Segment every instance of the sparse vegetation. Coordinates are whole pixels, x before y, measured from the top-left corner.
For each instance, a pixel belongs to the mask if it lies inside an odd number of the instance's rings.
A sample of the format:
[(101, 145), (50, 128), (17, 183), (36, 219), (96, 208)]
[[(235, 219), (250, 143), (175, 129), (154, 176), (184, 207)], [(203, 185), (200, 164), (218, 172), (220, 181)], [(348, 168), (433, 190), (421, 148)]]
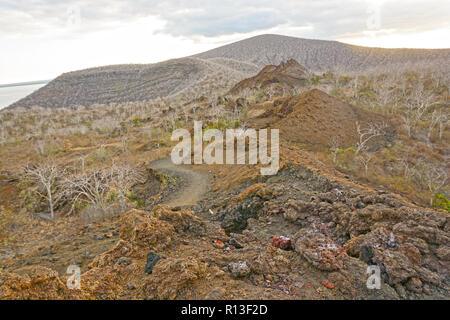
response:
[(450, 212), (450, 200), (441, 194), (436, 194), (435, 199), (436, 197), (435, 203), (434, 201), (434, 206), (437, 208), (446, 210)]
[[(164, 273), (168, 289), (183, 287), (173, 284), (173, 274), (199, 260), (194, 276), (203, 279), (206, 274), (217, 275), (221, 284), (229, 275), (222, 263), (227, 257), (251, 257), (247, 254), (262, 251), (248, 271), (256, 274), (229, 281), (247, 281), (247, 285), (284, 298), (291, 286), (277, 289), (300, 271), (306, 282), (327, 278), (325, 291), (296, 289), (321, 297), (329, 292), (332, 297), (367, 297), (367, 292), (352, 284), (360, 280), (360, 266), (364, 248), (372, 244), (376, 258), (384, 259), (387, 290), (380, 293), (396, 297), (395, 289), (408, 285), (414, 275), (442, 297), (441, 263), (447, 253), (444, 210), (450, 211), (448, 175), (448, 75), (417, 67), (396, 69), (397, 57), (382, 69), (375, 53), (366, 66), (380, 68), (375, 70), (337, 68), (304, 73), (296, 62), (290, 62), (302, 75), (293, 79), (278, 74), (252, 78), (240, 82), (243, 86), (233, 93), (230, 89), (247, 74), (253, 74), (256, 66), (250, 63), (212, 57), (210, 52), (209, 60), (190, 58), (176, 60), (151, 67), (121, 66), (87, 70), (64, 76), (80, 79), (82, 99), (69, 101), (87, 105), (57, 105), (58, 100), (48, 100), (45, 91), (34, 97), (45, 100), (52, 108), (14, 108), (0, 111), (0, 243), (5, 245), (7, 254), (13, 253), (20, 268), (24, 267), (22, 248), (11, 244), (11, 229), (27, 228), (28, 253), (36, 258), (28, 264), (72, 263), (75, 258), (92, 267), (83, 281), (98, 281), (95, 296), (106, 286), (109, 293), (118, 292), (118, 298), (139, 293), (148, 298), (157, 298), (154, 281)], [(176, 176), (167, 167), (147, 163), (168, 157), (174, 144), (169, 137), (176, 128), (192, 129), (193, 120), (203, 120), (204, 129), (255, 128), (280, 128), (280, 175), (265, 179), (257, 174), (259, 168), (250, 165), (239, 166), (181, 167)], [(152, 249), (166, 255), (164, 267), (149, 277), (141, 271), (143, 282), (134, 284), (136, 271), (125, 278), (109, 273), (145, 265), (143, 258)], [(285, 253), (275, 242), (263, 244), (281, 229), (284, 233), (297, 237), (294, 249)], [(78, 251), (62, 262), (49, 260), (59, 256), (57, 243)], [(173, 192), (191, 200), (182, 204), (168, 202), (172, 208), (155, 205), (171, 200)], [(131, 76), (128, 83), (116, 82), (110, 70)], [(129, 71), (145, 69), (145, 86)], [(92, 78), (99, 70), (106, 71), (98, 84)], [(63, 240), (57, 237), (70, 227), (75, 230)], [(205, 187), (200, 195), (191, 196), (197, 185)], [(28, 225), (18, 223), (13, 219), (26, 216)], [(87, 249), (98, 248), (101, 241), (107, 243), (92, 255)], [(153, 86), (162, 73), (169, 78)], [(336, 290), (329, 291), (330, 281), (336, 282)], [(315, 259), (328, 251), (324, 262)], [(230, 238), (226, 245), (221, 241), (208, 240)], [(257, 79), (274, 80), (262, 85)], [(107, 273), (101, 280), (94, 272)], [(187, 202), (195, 212), (184, 209)], [(213, 287), (207, 282), (208, 297)], [(176, 291), (169, 297), (183, 297)], [(330, 256), (335, 272), (330, 272)], [(283, 69), (269, 66), (266, 71)], [(280, 268), (283, 278), (273, 267)], [(358, 62), (350, 61), (349, 68)], [(33, 98), (24, 101), (31, 105)]]

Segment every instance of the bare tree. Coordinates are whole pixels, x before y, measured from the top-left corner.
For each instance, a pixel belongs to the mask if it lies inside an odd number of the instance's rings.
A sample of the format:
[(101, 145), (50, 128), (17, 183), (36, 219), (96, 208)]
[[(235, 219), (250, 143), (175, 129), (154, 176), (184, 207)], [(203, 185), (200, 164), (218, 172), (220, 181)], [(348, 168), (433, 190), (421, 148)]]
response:
[(410, 162), (407, 156), (404, 156), (396, 159), (400, 163), (403, 168), (403, 175), (406, 181), (407, 179), (407, 182), (410, 178), (412, 174), (412, 169), (410, 163)]
[(80, 154), (79, 159), (81, 162), (81, 172), (84, 173), (85, 171), (85, 164), (86, 160), (89, 156), (89, 154), (85, 154), (87, 155), (81, 155)]
[(415, 173), (417, 177), (421, 183), (425, 184), (430, 193), (430, 206), (432, 206), (434, 197), (437, 191), (439, 191), (447, 182), (448, 178), (448, 174), (447, 169), (438, 165), (434, 164), (429, 161), (421, 159), (415, 166)]
[(46, 155), (48, 150), (46, 142), (43, 140), (39, 139), (34, 143), (33, 147), (37, 154), (41, 156), (45, 156)]
[(40, 196), (44, 198), (48, 201), (50, 213), (50, 219), (54, 221), (54, 209), (56, 205), (62, 198), (63, 193), (59, 190), (58, 185), (60, 179), (66, 174), (66, 170), (58, 168), (56, 164), (52, 161), (49, 161), (37, 166), (32, 167), (28, 166), (24, 169), (25, 175), (40, 186), (43, 191), (39, 189), (35, 192)]
[(411, 93), (406, 100), (405, 107), (402, 116), (403, 121), (406, 127), (408, 136), (411, 137), (418, 123), (423, 117), (432, 105), (435, 97), (431, 91), (427, 90), (424, 86), (423, 80), (420, 80), (418, 84), (414, 86)]
[(112, 179), (111, 171), (109, 170), (94, 169), (94, 170), (79, 175), (75, 175), (66, 179), (64, 183), (64, 187), (67, 197), (71, 198), (74, 205), (80, 202), (90, 204), (100, 209), (104, 214), (108, 208), (107, 197), (109, 192)]
[(383, 112), (387, 109), (388, 103), (389, 105), (392, 101), (392, 79), (389, 77), (385, 77), (382, 81), (381, 85), (377, 86), (375, 89), (377, 96), (378, 103), (381, 105)]
[(370, 123), (366, 128), (361, 128), (359, 122), (356, 122), (356, 128), (359, 140), (356, 147), (356, 153), (358, 153), (362, 150), (367, 148), (367, 143), (373, 139), (380, 136), (384, 136), (386, 133), (386, 129), (387, 125), (385, 123), (379, 124)]
[(365, 176), (367, 177), (368, 174), (369, 164), (373, 158), (375, 154), (374, 152), (368, 152), (367, 150), (363, 150), (359, 153), (358, 154), (358, 158), (364, 167), (365, 171)]
[(131, 190), (132, 186), (139, 182), (142, 183), (145, 181), (144, 177), (142, 173), (140, 173), (138, 169), (127, 164), (123, 165), (116, 165), (114, 164), (111, 169), (111, 174), (114, 186), (118, 194), (118, 198), (120, 203), (123, 209), (127, 197), (127, 193)]
[(447, 118), (447, 114), (441, 109), (437, 110), (437, 109), (432, 112), (432, 113), (430, 117), (429, 125), (428, 129), (427, 136), (428, 141), (430, 141), (434, 129), (438, 124), (439, 126), (439, 137), (441, 140), (443, 132), (443, 131), (448, 120)]
[(448, 117), (448, 113), (447, 113), (443, 115), (444, 116), (440, 119), (439, 126), (439, 138), (442, 139), (443, 135), (443, 133), (445, 129), (448, 124), (449, 120)]
[(123, 209), (126, 201), (127, 194), (131, 189), (133, 185), (139, 182), (144, 182), (144, 177), (136, 168), (129, 165), (117, 165), (113, 164), (111, 168), (105, 169), (94, 169), (88, 172), (84, 172), (81, 174), (72, 176), (67, 178), (64, 183), (65, 195), (72, 200), (74, 206), (78, 203), (84, 203), (89, 204), (99, 209), (103, 214), (107, 212), (111, 204), (111, 199), (112, 191), (116, 191), (121, 206)]
[(339, 140), (336, 136), (333, 136), (329, 144), (329, 148), (332, 154), (333, 163), (336, 163), (338, 154), (339, 154), (340, 149), (340, 145)]

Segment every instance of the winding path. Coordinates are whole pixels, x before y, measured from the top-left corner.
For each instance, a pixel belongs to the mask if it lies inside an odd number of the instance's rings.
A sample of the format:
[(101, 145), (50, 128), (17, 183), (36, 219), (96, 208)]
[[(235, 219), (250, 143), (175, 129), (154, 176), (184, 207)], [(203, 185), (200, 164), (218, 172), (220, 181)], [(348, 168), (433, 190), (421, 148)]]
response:
[(174, 165), (169, 157), (164, 159), (158, 160), (150, 163), (150, 167), (164, 174), (167, 174), (178, 179), (181, 186), (180, 190), (166, 198), (163, 202), (163, 204), (171, 206), (192, 206), (197, 204), (197, 202), (203, 198), (210, 188), (210, 180), (208, 174), (200, 170), (195, 170), (193, 165)]

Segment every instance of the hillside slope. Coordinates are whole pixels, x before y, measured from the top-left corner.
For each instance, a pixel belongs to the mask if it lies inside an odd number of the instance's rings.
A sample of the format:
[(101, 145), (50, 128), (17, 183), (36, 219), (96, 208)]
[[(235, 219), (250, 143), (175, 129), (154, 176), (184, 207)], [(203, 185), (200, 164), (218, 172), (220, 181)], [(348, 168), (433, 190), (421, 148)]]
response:
[(105, 104), (144, 101), (177, 94), (188, 88), (195, 88), (195, 92), (199, 94), (211, 93), (211, 85), (217, 90), (229, 90), (232, 85), (239, 81), (254, 75), (267, 65), (277, 65), (290, 59), (294, 59), (312, 72), (335, 70), (351, 73), (374, 68), (413, 68), (429, 66), (440, 70), (448, 68), (450, 57), (450, 49), (433, 50), (417, 49), (389, 49), (358, 47), (334, 41), (312, 40), (276, 35), (262, 35), (224, 46), (186, 58), (175, 59), (153, 64), (107, 66), (65, 73), (37, 91), (8, 107), (31, 107), (36, 105), (53, 108), (81, 105)]
[[(358, 122), (362, 127), (366, 127), (371, 123), (376, 123), (381, 124), (386, 121), (382, 116), (340, 101), (318, 89), (314, 89), (301, 95), (291, 97), (276, 109), (278, 115), (284, 117), (273, 126), (281, 129), (281, 135), (290, 141), (304, 143), (310, 146), (320, 146), (325, 147), (331, 144), (332, 138), (337, 139), (341, 145), (348, 147), (356, 144), (358, 140), (356, 125)], [(390, 136), (394, 135), (393, 129), (390, 127), (386, 131), (390, 133), (386, 136)], [(381, 142), (382, 145), (388, 142)]]
[(358, 71), (390, 65), (425, 64), (440, 64), (445, 67), (450, 58), (450, 49), (393, 49), (375, 48), (355, 46), (335, 41), (315, 40), (268, 34), (254, 37), (227, 45), (196, 55), (197, 58), (207, 59), (221, 57), (252, 63), (260, 67), (268, 65), (277, 65), (289, 59), (294, 59), (309, 70), (316, 71), (340, 70), (347, 71)]
[[(65, 73), (30, 95), (9, 106), (8, 108), (21, 107), (31, 107), (36, 105), (53, 108), (74, 106), (78, 105), (89, 106), (96, 104), (104, 104), (143, 101), (166, 97), (196, 86), (202, 86), (202, 82), (209, 78), (214, 78), (217, 86), (226, 85), (221, 81), (238, 81), (256, 72), (258, 67), (228, 59), (211, 59), (207, 61), (196, 58), (188, 58), (175, 59), (153, 64), (121, 65), (106, 66)], [(198, 88), (200, 93), (202, 88)]]

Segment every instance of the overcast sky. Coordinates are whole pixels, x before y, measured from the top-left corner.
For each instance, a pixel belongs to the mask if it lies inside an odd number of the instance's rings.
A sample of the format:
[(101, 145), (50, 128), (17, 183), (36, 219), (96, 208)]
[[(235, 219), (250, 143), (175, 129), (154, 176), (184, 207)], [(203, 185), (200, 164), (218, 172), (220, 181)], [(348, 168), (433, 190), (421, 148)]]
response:
[(257, 0), (244, 1), (230, 0), (167, 0), (163, 1), (149, 0), (126, 1), (114, 0), (27, 0), (0, 0), (0, 84), (53, 78), (64, 72), (85, 68), (110, 64), (156, 62), (197, 53), (259, 34), (272, 33), (315, 39), (336, 40), (359, 45), (385, 47), (450, 48), (450, 0), (381, 0), (377, 1), (355, 0), (281, 0), (277, 1)]

